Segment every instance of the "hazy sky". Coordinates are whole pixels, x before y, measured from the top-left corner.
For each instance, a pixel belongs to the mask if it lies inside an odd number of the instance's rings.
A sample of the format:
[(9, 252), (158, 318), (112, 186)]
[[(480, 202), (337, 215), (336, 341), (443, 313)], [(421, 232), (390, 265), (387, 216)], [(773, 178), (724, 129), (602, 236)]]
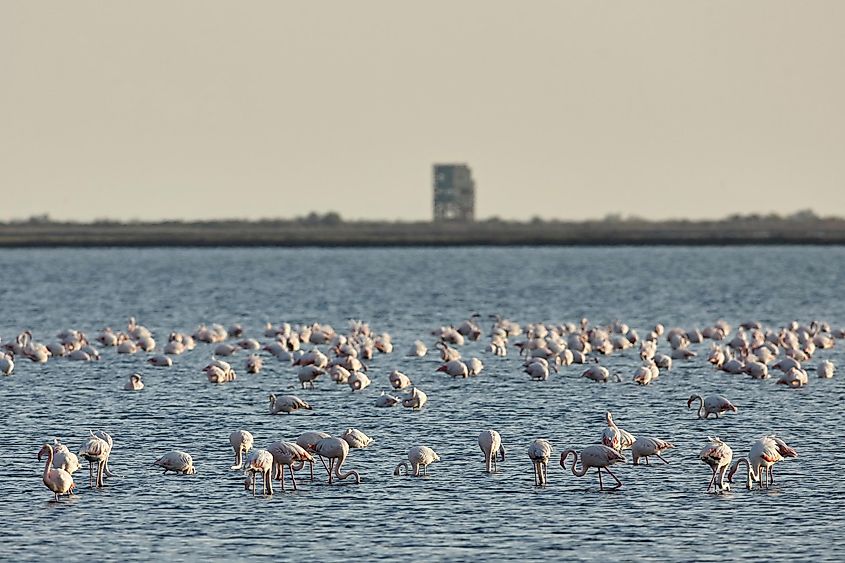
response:
[(431, 216), (431, 165), (435, 162), (468, 162), (477, 182), (478, 217), (592, 219), (612, 212), (654, 218), (711, 218), (738, 212), (788, 213), (803, 208), (845, 216), (845, 1), (493, 1), (171, 1), (0, 1), (0, 220), (47, 212), (57, 219), (283, 217), (336, 210), (346, 218), (427, 219)]

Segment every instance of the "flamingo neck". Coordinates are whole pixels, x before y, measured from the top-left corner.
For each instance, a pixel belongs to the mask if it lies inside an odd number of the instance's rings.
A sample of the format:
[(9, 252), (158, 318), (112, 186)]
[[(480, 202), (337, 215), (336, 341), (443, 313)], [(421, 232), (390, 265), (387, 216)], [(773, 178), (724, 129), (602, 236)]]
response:
[(43, 475), (43, 480), (47, 481), (52, 465), (54, 458), (53, 448), (47, 444), (47, 459), (44, 470)]

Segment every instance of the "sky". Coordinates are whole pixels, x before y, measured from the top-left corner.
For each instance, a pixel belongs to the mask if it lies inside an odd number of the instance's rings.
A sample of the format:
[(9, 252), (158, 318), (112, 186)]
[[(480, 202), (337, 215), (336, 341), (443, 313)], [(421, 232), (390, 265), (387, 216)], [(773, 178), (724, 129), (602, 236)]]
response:
[(0, 221), (47, 213), (53, 218), (138, 220), (290, 217), (335, 211), (347, 219), (428, 220), (432, 211), (432, 163), (466, 162), (477, 184), (477, 218), (580, 220), (614, 214), (647, 218), (719, 218), (735, 213), (789, 213), (809, 207), (824, 216), (845, 214), (845, 2), (757, 0), (528, 1), (475, 0), (249, 1), (0, 1)]

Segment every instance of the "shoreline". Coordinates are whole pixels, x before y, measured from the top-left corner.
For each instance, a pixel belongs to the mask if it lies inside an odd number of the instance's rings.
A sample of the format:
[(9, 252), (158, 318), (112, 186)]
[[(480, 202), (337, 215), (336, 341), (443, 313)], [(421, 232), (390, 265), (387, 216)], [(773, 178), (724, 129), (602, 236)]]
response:
[(845, 219), (804, 221), (784, 220), (773, 221), (647, 222), (615, 222), (599, 221), (579, 222), (516, 223), (493, 221), (470, 223), (388, 223), (360, 222), (329, 224), (288, 221), (265, 221), (261, 222), (227, 221), (192, 223), (53, 223), (32, 222), (0, 224), (0, 248), (89, 247), (465, 247), (566, 246), (724, 246), (845, 245)]

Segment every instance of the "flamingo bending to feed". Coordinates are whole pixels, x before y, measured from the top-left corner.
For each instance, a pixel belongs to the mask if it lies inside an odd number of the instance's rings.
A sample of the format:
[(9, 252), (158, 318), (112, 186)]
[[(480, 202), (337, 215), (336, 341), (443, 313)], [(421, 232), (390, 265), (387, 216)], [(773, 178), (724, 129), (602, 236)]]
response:
[(819, 377), (822, 378), (832, 378), (834, 374), (835, 370), (835, 366), (832, 362), (828, 360), (823, 360), (816, 369)]
[(75, 486), (72, 475), (63, 469), (57, 469), (52, 467), (54, 459), (53, 447), (45, 443), (39, 451), (36, 458), (40, 461), (42, 456), (46, 454), (47, 458), (42, 478), (45, 486), (53, 492), (55, 501), (59, 502), (59, 495), (68, 495), (72, 494), (72, 490)]
[(272, 444), (268, 447), (268, 451), (272, 454), (275, 468), (274, 478), (281, 481), (283, 492), (285, 489), (284, 470), (284, 466), (288, 466), (289, 471), (294, 490), (298, 490), (294, 474), (294, 469), (298, 470), (302, 468), (307, 461), (313, 469), (313, 456), (304, 448), (293, 442), (280, 441)]
[(674, 448), (674, 444), (656, 438), (646, 437), (638, 437), (631, 447), (633, 460), (633, 464), (638, 465), (639, 458), (644, 458), (646, 465), (649, 465), (648, 457), (652, 456), (656, 456), (666, 464), (670, 463), (659, 454), (668, 449)]
[(723, 396), (715, 394), (703, 398), (697, 394), (692, 394), (688, 400), (688, 408), (690, 408), (695, 399), (699, 400), (698, 417), (707, 419), (711, 414), (715, 414), (716, 418), (720, 418), (720, 413), (729, 411), (738, 412), (737, 407), (732, 404), (728, 399)]
[(388, 379), (391, 385), (395, 389), (401, 389), (412, 385), (412, 382), (408, 376), (397, 370), (393, 370), (390, 374)]
[(235, 453), (235, 465), (231, 466), (230, 470), (237, 470), (242, 468), (243, 464), (243, 454), (248, 452), (252, 449), (254, 442), (254, 438), (252, 434), (245, 430), (238, 430), (231, 433), (229, 439), (232, 447)]
[(343, 480), (350, 476), (354, 476), (357, 484), (361, 481), (359, 473), (353, 470), (342, 472), (341, 468), (347, 457), (349, 452), (349, 445), (344, 439), (333, 437), (328, 437), (320, 440), (315, 444), (314, 449), (318, 455), (329, 460), (327, 471), (330, 485), (332, 482), (332, 472), (338, 480)]
[(380, 396), (376, 398), (375, 406), (385, 408), (394, 406), (403, 401), (398, 397), (387, 394), (382, 391)]
[(450, 360), (436, 369), (437, 372), (444, 372), (453, 377), (461, 377), (466, 378), (469, 374), (469, 369), (467, 365), (460, 360)]
[(365, 373), (357, 371), (353, 371), (347, 380), (347, 383), (350, 387), (353, 392), (362, 390), (371, 384), (371, 380)]
[(13, 371), (15, 366), (14, 361), (14, 354), (11, 352), (6, 353), (0, 352), (0, 374), (7, 375), (11, 375)]
[(425, 356), (427, 352), (427, 348), (423, 342), (417, 339), (412, 345), (407, 355), (413, 357), (421, 357)]
[(299, 409), (312, 410), (311, 406), (303, 400), (293, 395), (283, 395), (278, 397), (274, 394), (269, 394), (270, 406), (270, 414), (273, 415), (283, 412), (289, 414)]
[(710, 443), (702, 449), (699, 455), (699, 459), (711, 468), (713, 475), (708, 485), (708, 493), (711, 488), (722, 490), (730, 490), (730, 486), (725, 483), (725, 472), (731, 464), (733, 453), (731, 448), (717, 437), (713, 438), (709, 438)]
[(796, 450), (787, 445), (782, 439), (773, 435), (767, 435), (755, 441), (752, 445), (748, 458), (739, 459), (733, 466), (728, 474), (728, 479), (731, 483), (739, 465), (744, 462), (747, 470), (747, 488), (751, 488), (752, 481), (758, 481), (761, 488), (767, 488), (774, 483), (773, 470), (774, 464), (788, 457), (798, 457)]
[(544, 439), (535, 439), (529, 447), (527, 452), (529, 457), (532, 461), (534, 469), (535, 486), (545, 486), (547, 479), (547, 465), (552, 452), (552, 447), (549, 441)]
[(174, 450), (167, 453), (152, 463), (164, 469), (164, 474), (170, 471), (187, 475), (197, 473), (193, 463), (191, 455), (182, 451)]
[(501, 461), (505, 461), (505, 450), (501, 440), (500, 434), (494, 430), (485, 430), (480, 433), (478, 439), (478, 443), (485, 457), (485, 472), (490, 473), (497, 471), (497, 454), (501, 456)]
[(427, 395), (421, 390), (415, 387), (411, 389), (411, 394), (407, 397), (403, 399), (402, 404), (404, 407), (411, 408), (414, 410), (419, 410), (427, 403)]
[(247, 476), (245, 480), (245, 489), (251, 486), (254, 497), (256, 494), (256, 474), (260, 473), (262, 476), (262, 495), (273, 495), (271, 473), (274, 463), (274, 459), (272, 455), (269, 451), (262, 449), (256, 449), (249, 454), (246, 461), (246, 467), (245, 472)]
[(97, 463), (96, 487), (104, 487), (103, 478), (111, 449), (111, 445), (105, 440), (92, 432), (90, 436), (77, 454), (89, 462), (89, 487), (95, 487), (94, 482), (93, 465)]
[(603, 490), (603, 486), (601, 474), (602, 468), (615, 480), (617, 484), (614, 489), (620, 488), (622, 483), (609, 468), (609, 466), (618, 463), (625, 463), (626, 459), (621, 453), (610, 447), (603, 445), (593, 445), (585, 448), (580, 452), (581, 464), (581, 470), (576, 469), (579, 453), (573, 449), (568, 449), (561, 453), (560, 464), (563, 469), (566, 470), (565, 462), (570, 453), (573, 455), (573, 462), (571, 468), (572, 473), (576, 476), (581, 477), (585, 475), (589, 469), (595, 467), (597, 470), (600, 486), (600, 490)]
[(411, 475), (415, 477), (423, 476), (427, 475), (427, 467), (436, 461), (440, 461), (440, 456), (432, 449), (426, 446), (414, 446), (409, 449), (408, 456), (408, 461), (402, 461), (394, 468), (394, 476), (400, 475), (403, 468), (406, 475)]
[(617, 426), (613, 420), (611, 412), (606, 411), (606, 420), (607, 426), (603, 432), (602, 437), (602, 442), (605, 446), (610, 447), (620, 452), (624, 449), (630, 448), (636, 440), (635, 436)]
[(339, 436), (346, 441), (351, 448), (359, 449), (368, 447), (374, 440), (361, 431), (354, 428), (348, 428)]
[[(330, 434), (319, 431), (305, 431), (296, 440), (296, 444), (303, 448), (310, 453), (317, 453), (315, 447), (316, 443), (321, 439), (330, 437)], [(313, 459), (309, 462), (310, 468), (310, 480), (314, 481), (313, 466)], [(320, 459), (326, 469), (329, 470), (321, 457)]]

